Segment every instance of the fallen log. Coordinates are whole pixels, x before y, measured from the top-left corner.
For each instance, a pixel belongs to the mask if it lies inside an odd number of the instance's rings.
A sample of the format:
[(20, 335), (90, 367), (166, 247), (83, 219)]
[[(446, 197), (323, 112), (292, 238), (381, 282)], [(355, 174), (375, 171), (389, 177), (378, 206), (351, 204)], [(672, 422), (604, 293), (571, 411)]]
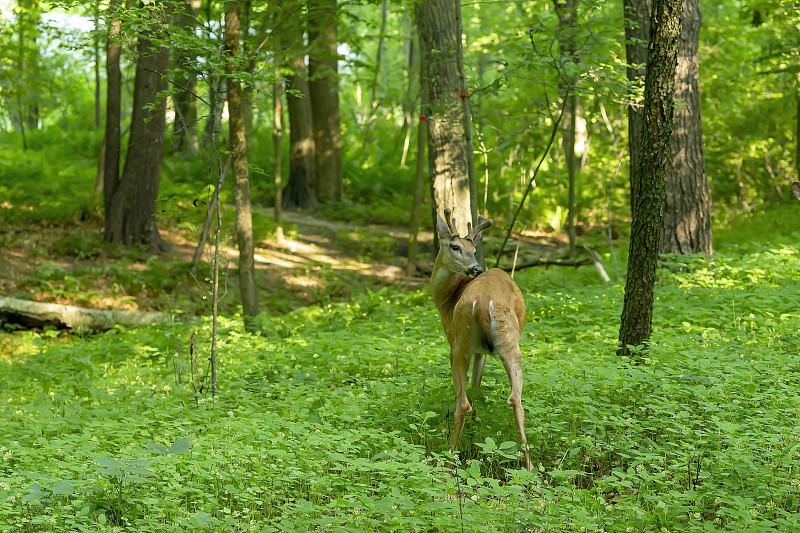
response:
[(116, 324), (132, 326), (141, 326), (153, 324), (164, 320), (166, 316), (161, 313), (147, 312), (137, 312), (117, 310), (104, 310), (10, 298), (0, 296), (0, 319), (27, 327), (38, 327), (53, 326), (60, 329), (89, 329), (96, 332), (112, 329)]
[[(536, 266), (557, 266), (576, 267), (587, 265), (594, 265), (602, 281), (609, 283), (610, 279), (606, 272), (600, 259), (599, 255), (596, 251), (584, 246), (585, 250), (589, 254), (589, 258), (554, 258), (542, 257), (517, 265), (513, 270), (520, 270)], [(511, 267), (503, 267), (504, 270), (510, 271)]]

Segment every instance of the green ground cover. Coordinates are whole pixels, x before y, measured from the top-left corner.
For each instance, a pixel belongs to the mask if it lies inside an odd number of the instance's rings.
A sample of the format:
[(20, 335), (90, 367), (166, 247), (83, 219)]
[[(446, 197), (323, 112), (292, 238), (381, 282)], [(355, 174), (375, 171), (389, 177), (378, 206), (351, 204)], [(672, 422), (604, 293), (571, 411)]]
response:
[(470, 392), (477, 416), (468, 420), (455, 476), (446, 449), (453, 405), (446, 344), (427, 292), (384, 289), (348, 302), (300, 309), (281, 317), (261, 315), (262, 335), (244, 334), (237, 317), (224, 320), (219, 337), (219, 395), (211, 399), (206, 374), (211, 323), (200, 321), (110, 332), (90, 338), (18, 331), (4, 344), (0, 374), (0, 531), (749, 531), (800, 529), (800, 431), (796, 423), (800, 408), (800, 257), (798, 233), (746, 245), (728, 244), (723, 231), (719, 253), (710, 261), (690, 259), (660, 270), (652, 345), (636, 363), (614, 355), (623, 290), (620, 284), (600, 284), (590, 270), (521, 271), (516, 277), (526, 296), (529, 317), (523, 338), (527, 426), (535, 472), (521, 470), (504, 373), (497, 361), (489, 361), (482, 389)]

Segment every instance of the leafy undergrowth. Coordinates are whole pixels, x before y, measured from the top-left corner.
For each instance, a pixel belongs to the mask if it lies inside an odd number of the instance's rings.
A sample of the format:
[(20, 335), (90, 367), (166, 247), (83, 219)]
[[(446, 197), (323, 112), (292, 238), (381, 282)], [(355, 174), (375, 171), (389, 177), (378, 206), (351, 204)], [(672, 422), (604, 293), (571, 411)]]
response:
[(800, 316), (797, 309), (800, 254), (796, 246), (763, 244), (745, 253), (671, 262), (659, 273), (653, 343), (637, 363), (615, 356), (623, 287), (599, 284), (589, 270), (522, 271), (516, 277), (526, 296), (529, 320), (523, 338), (527, 427), (535, 472), (522, 471), (503, 370), (496, 360), (488, 362), (482, 388), (470, 393), (477, 416), (468, 419), (455, 476), (446, 450), (453, 406), (446, 343), (427, 293), (383, 289), (348, 302), (300, 309), (281, 317), (261, 315), (262, 335), (244, 334), (237, 317), (223, 321), (218, 342), (218, 396), (208, 395), (209, 323), (200, 321), (129, 330), (118, 329), (90, 339), (18, 332), (0, 348), (0, 531), (678, 531), (800, 529), (800, 428)]

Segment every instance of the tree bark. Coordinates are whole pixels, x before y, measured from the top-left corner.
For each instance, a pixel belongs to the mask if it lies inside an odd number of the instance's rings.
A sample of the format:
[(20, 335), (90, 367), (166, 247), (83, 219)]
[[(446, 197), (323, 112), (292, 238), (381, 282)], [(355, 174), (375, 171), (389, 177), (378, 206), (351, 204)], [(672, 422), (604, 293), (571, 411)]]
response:
[(15, 322), (27, 327), (37, 327), (54, 326), (58, 328), (77, 329), (89, 329), (96, 332), (111, 329), (117, 324), (142, 326), (164, 321), (166, 317), (161, 313), (92, 309), (60, 304), (39, 302), (12, 298), (0, 297), (0, 318), (11, 322)]
[(166, 101), (163, 96), (158, 95), (167, 89), (165, 73), (169, 63), (169, 52), (167, 48), (154, 45), (150, 38), (153, 32), (161, 30), (166, 23), (165, 5), (159, 2), (150, 29), (139, 36), (137, 48), (138, 58), (134, 86), (133, 107), (127, 155), (119, 185), (113, 193), (110, 209), (106, 212), (105, 240), (109, 242), (119, 242), (130, 246), (147, 245), (156, 252), (168, 249), (166, 243), (161, 239), (156, 226), (155, 212), (163, 157)]
[(246, 328), (252, 328), (252, 324), (248, 317), (255, 317), (259, 311), (257, 292), (255, 280), (254, 249), (248, 163), (244, 119), (242, 111), (242, 86), (234, 76), (236, 72), (235, 64), (240, 52), (240, 26), (238, 2), (228, 2), (226, 13), (225, 43), (226, 51), (226, 73), (230, 76), (228, 94), (230, 150), (233, 155), (233, 172), (234, 176), (237, 238), (239, 253), (239, 286)]
[[(563, 121), (565, 161), (568, 173), (568, 196), (567, 227), (569, 246), (569, 257), (577, 256), (576, 214), (577, 210), (576, 202), (577, 180), (580, 170), (579, 160), (575, 152), (580, 108), (578, 95), (575, 93), (577, 81), (576, 76), (568, 76), (567, 81), (570, 87), (567, 104), (564, 108), (567, 115)], [(579, 62), (578, 46), (575, 38), (577, 27), (577, 0), (554, 0), (554, 7), (559, 19), (559, 41), (563, 47), (565, 53), (574, 64)]]
[(630, 346), (636, 347), (641, 346), (649, 340), (652, 330), (652, 323), (655, 277), (664, 206), (666, 173), (670, 154), (670, 138), (672, 131), (673, 103), (677, 58), (681, 28), (680, 18), (683, 0), (654, 0), (650, 42), (646, 71), (642, 136), (639, 171), (640, 185), (633, 208), (630, 249), (624, 301), (619, 338), (620, 343), (619, 354), (631, 355)]
[(706, 171), (700, 113), (699, 72), (698, 47), (702, 19), (698, 0), (686, 0), (683, 10), (682, 25), (676, 74), (675, 93), (676, 106), (673, 119), (673, 132), (671, 138), (671, 156), (666, 178), (666, 200), (660, 248), (660, 252), (676, 254), (713, 253), (709, 187)]
[(288, 80), (291, 88), (296, 90), (301, 96), (287, 93), (287, 99), (290, 122), (290, 170), (288, 182), (284, 190), (282, 199), (284, 208), (312, 208), (318, 205), (315, 188), (316, 180), (316, 159), (313, 128), (312, 112), (304, 56), (297, 53), (292, 60), (293, 74)]
[(317, 197), (321, 203), (341, 200), (342, 188), (341, 136), (340, 114), (338, 85), (338, 56), (337, 45), (336, 0), (316, 0), (309, 3), (309, 41), (311, 45), (311, 52), (309, 56), (309, 92), (311, 100), (317, 176), (316, 187)]
[[(107, 81), (105, 145), (103, 179), (104, 206), (106, 215), (110, 212), (112, 199), (119, 186), (121, 142), (121, 80), (120, 59), (121, 47), (117, 40), (120, 35), (120, 20), (112, 19), (109, 24), (108, 33), (107, 60), (106, 65)], [(111, 0), (110, 11), (115, 11), (119, 0)]]
[(463, 83), (463, 64), (461, 54), (461, 26), (460, 3), (450, 0), (423, 0), (416, 8), (416, 17), (420, 40), (421, 86), (424, 107), (429, 110), (425, 116), (428, 126), (428, 163), (433, 204), (432, 223), (435, 228), (436, 213), (451, 207), (459, 231), (465, 235), (467, 222), (476, 223), (477, 213), (473, 213), (473, 199), (476, 195), (474, 180), (470, 180), (469, 162), (472, 148), (467, 141), (467, 123), (465, 119), (465, 107), (461, 100), (469, 93)]

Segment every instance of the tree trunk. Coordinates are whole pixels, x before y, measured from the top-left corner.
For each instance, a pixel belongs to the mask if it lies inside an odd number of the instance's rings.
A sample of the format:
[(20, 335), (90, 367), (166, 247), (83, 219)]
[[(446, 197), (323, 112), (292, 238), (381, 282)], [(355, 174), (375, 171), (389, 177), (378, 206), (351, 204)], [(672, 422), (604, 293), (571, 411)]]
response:
[(670, 164), (667, 171), (664, 222), (661, 235), (660, 252), (677, 254), (712, 253), (712, 235), (709, 187), (706, 171), (700, 114), (699, 69), (698, 51), (700, 30), (702, 21), (698, 0), (686, 0), (683, 11), (675, 87), (675, 99), (678, 103), (674, 112)]
[(148, 245), (155, 251), (162, 251), (168, 248), (165, 242), (161, 239), (156, 226), (155, 212), (163, 157), (166, 101), (157, 95), (167, 89), (165, 74), (169, 64), (169, 52), (167, 48), (155, 46), (149, 39), (150, 32), (159, 31), (166, 22), (165, 5), (157, 2), (153, 23), (149, 31), (140, 35), (137, 47), (138, 58), (134, 85), (133, 104), (128, 150), (119, 186), (112, 196), (111, 207), (106, 213), (105, 240), (109, 242), (120, 242), (129, 246)]
[(637, 347), (647, 342), (651, 335), (656, 265), (658, 254), (664, 207), (666, 173), (670, 154), (670, 139), (672, 128), (676, 66), (681, 26), (680, 18), (683, 0), (654, 0), (651, 37), (646, 72), (643, 121), (639, 174), (641, 181), (634, 205), (626, 286), (619, 338), (620, 344), (619, 354), (631, 355), (630, 346)]
[(312, 112), (304, 59), (303, 55), (298, 54), (293, 57), (292, 65), (294, 73), (289, 79), (290, 87), (299, 92), (301, 97), (287, 93), (288, 108), (290, 119), (290, 171), (289, 180), (284, 190), (282, 199), (284, 208), (312, 208), (318, 205), (315, 189), (316, 179), (315, 147), (313, 131)]
[[(194, 72), (194, 64), (197, 58), (181, 56), (173, 58), (176, 69), (175, 78), (176, 91), (173, 95), (175, 114), (172, 138), (174, 149), (187, 158), (197, 155), (199, 147), (199, 136), (197, 128), (197, 101), (195, 94), (197, 83), (197, 78)], [(196, 31), (197, 21), (197, 15), (200, 5), (199, 0), (184, 0), (173, 16), (173, 25), (187, 35), (191, 35)]]
[(371, 98), (366, 120), (364, 126), (364, 143), (363, 150), (365, 158), (369, 158), (373, 134), (373, 127), (376, 116), (378, 105), (378, 91), (381, 68), (385, 62), (384, 55), (388, 6), (388, 0), (382, 0), (381, 15), (381, 26), (378, 41), (375, 68), (372, 85)]
[(403, 112), (404, 118), (402, 130), (404, 133), (404, 139), (400, 162), (400, 167), (405, 169), (414, 123), (413, 116), (415, 104), (418, 94), (416, 90), (416, 79), (418, 82), (418, 77), (413, 75), (416, 70), (416, 56), (417, 52), (415, 44), (415, 29), (413, 25), (413, 18), (406, 22), (404, 16), (404, 25), (410, 25), (409, 34), (404, 45), (404, 50), (406, 51), (407, 65), (405, 73), (406, 79), (406, 91), (403, 102)]
[(321, 203), (341, 200), (342, 186), (341, 135), (338, 82), (338, 66), (336, 8), (336, 0), (317, 0), (309, 3), (309, 41), (311, 45), (311, 52), (309, 56), (309, 91), (312, 109), (317, 178), (316, 185), (317, 197)]
[[(576, 216), (577, 208), (576, 204), (577, 178), (579, 171), (579, 162), (575, 153), (577, 133), (576, 127), (579, 119), (579, 98), (575, 93), (577, 80), (576, 76), (568, 76), (567, 81), (569, 85), (568, 101), (564, 108), (566, 115), (563, 120), (565, 161), (568, 173), (568, 194), (567, 227), (569, 246), (569, 256), (574, 258), (577, 254)], [(554, 0), (554, 8), (559, 18), (559, 42), (571, 62), (579, 63), (578, 45), (576, 41), (577, 21), (577, 0)]]
[(416, 17), (420, 40), (421, 68), (421, 95), (429, 110), (425, 117), (428, 124), (428, 157), (433, 205), (432, 219), (434, 228), (436, 213), (451, 207), (459, 232), (465, 235), (467, 222), (476, 223), (477, 213), (473, 219), (474, 180), (471, 184), (469, 165), (472, 148), (467, 141), (465, 109), (461, 99), (467, 97), (467, 91), (463, 84), (463, 65), (461, 55), (461, 25), (460, 4), (452, 0), (423, 0), (416, 8)]
[(94, 104), (95, 124), (95, 129), (98, 130), (102, 127), (101, 100), (100, 58), (100, 20), (99, 16), (100, 4), (99, 0), (96, 0), (94, 7), (94, 14), (93, 12), (95, 34), (93, 38), (93, 45), (95, 88), (95, 100)]
[[(647, 45), (650, 34), (650, 21), (652, 9), (652, 0), (623, 0), (625, 32), (626, 52), (628, 66), (627, 71), (627, 77), (632, 86), (639, 87), (643, 86), (648, 53)], [(643, 112), (639, 102), (632, 102), (628, 106), (629, 141), (630, 167), (631, 209), (635, 205), (639, 187), (640, 149), (641, 144)]]
[(224, 109), (224, 105), (227, 99), (228, 81), (224, 76), (217, 75), (209, 81), (210, 99), (210, 107), (208, 116), (206, 118), (201, 141), (201, 147), (204, 151), (209, 150), (212, 146), (216, 147), (219, 140), (219, 134), (222, 130), (222, 116)]
[(239, 278), (240, 292), (246, 328), (251, 329), (253, 325), (247, 317), (255, 317), (259, 310), (254, 271), (254, 249), (247, 151), (244, 120), (242, 110), (242, 88), (238, 80), (231, 75), (236, 74), (234, 64), (240, 52), (240, 27), (238, 2), (227, 2), (225, 40), (226, 54), (228, 61), (226, 65), (226, 73), (230, 76), (228, 94), (230, 149), (233, 155), (233, 170), (235, 185), (235, 196), (237, 239), (239, 252)]
[(282, 140), (283, 133), (282, 112), (282, 81), (280, 75), (279, 69), (275, 68), (275, 81), (273, 85), (273, 136), (274, 158), (274, 176), (275, 192), (274, 207), (276, 226), (277, 224), (276, 235), (278, 244), (282, 245), (284, 241), (284, 236), (282, 222)]
[(575, 153), (576, 141), (576, 128), (578, 116), (578, 99), (577, 95), (573, 93), (568, 96), (569, 102), (565, 108), (568, 112), (567, 130), (565, 133), (565, 141), (564, 145), (568, 174), (568, 202), (567, 225), (569, 248), (569, 256), (574, 258), (577, 254), (576, 209), (576, 178), (578, 167), (578, 161)]
[(411, 276), (415, 275), (417, 267), (418, 233), (418, 229), (422, 215), (421, 210), (422, 197), (424, 185), (424, 165), (426, 134), (426, 121), (420, 120), (418, 124), (418, 133), (417, 152), (416, 175), (414, 187), (408, 239), (408, 257), (404, 272), (407, 276)]
[[(117, 40), (120, 34), (120, 21), (113, 18), (109, 21), (106, 70), (107, 72), (105, 141), (103, 180), (104, 209), (107, 217), (111, 210), (112, 199), (119, 186), (121, 142), (121, 81), (120, 59), (121, 47)], [(116, 9), (118, 0), (112, 0), (109, 9), (113, 13)]]

